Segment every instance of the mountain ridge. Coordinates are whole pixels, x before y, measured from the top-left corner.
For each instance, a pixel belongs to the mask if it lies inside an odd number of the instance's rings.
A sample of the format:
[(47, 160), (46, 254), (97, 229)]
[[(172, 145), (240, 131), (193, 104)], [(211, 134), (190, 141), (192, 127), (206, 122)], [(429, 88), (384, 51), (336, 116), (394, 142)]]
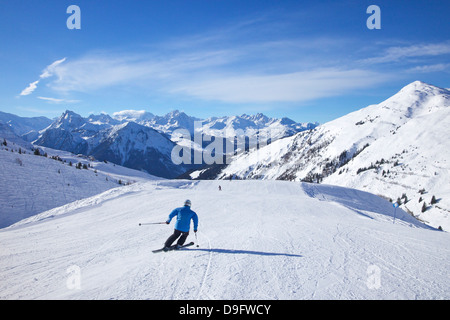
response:
[[(84, 117), (70, 110), (66, 110), (60, 116), (47, 126), (38, 132), (34, 131), (23, 136), (24, 139), (37, 145), (84, 155), (94, 156), (98, 159), (114, 162), (120, 160), (119, 165), (128, 165), (135, 169), (144, 170), (151, 174), (167, 178), (174, 178), (188, 170), (198, 167), (190, 164), (183, 164), (176, 166), (170, 161), (171, 153), (166, 145), (163, 151), (158, 149), (164, 145), (160, 143), (157, 147), (148, 145), (149, 151), (128, 149), (137, 160), (130, 163), (125, 160), (126, 156), (118, 154), (118, 148), (114, 151), (106, 149), (113, 146), (111, 138), (107, 144), (108, 137), (115, 132), (117, 128), (122, 128), (124, 123), (133, 123), (142, 126), (141, 130), (151, 132), (145, 128), (149, 128), (156, 131), (149, 135), (160, 142), (167, 139), (172, 140), (172, 150), (176, 143), (188, 148), (202, 151), (206, 144), (198, 145), (194, 143), (194, 135), (199, 134), (202, 140), (204, 136), (220, 136), (227, 139), (230, 135), (232, 139), (237, 131), (248, 136), (256, 134), (263, 130), (271, 130), (277, 133), (273, 140), (293, 134), (316, 124), (298, 124), (287, 118), (280, 119), (270, 118), (262, 114), (250, 116), (246, 115), (238, 116), (202, 119), (192, 117), (181, 111), (174, 110), (160, 117), (144, 110), (125, 110), (114, 113), (112, 117), (105, 113)], [(190, 135), (189, 140), (176, 134), (178, 129), (187, 130)], [(218, 130), (214, 127), (225, 121), (227, 122), (227, 130)], [(123, 142), (128, 145), (134, 145), (134, 138), (128, 135), (128, 141)], [(152, 165), (148, 158), (155, 160), (158, 164)], [(159, 137), (155, 132), (159, 133), (163, 138)], [(166, 163), (162, 164), (162, 158)]]

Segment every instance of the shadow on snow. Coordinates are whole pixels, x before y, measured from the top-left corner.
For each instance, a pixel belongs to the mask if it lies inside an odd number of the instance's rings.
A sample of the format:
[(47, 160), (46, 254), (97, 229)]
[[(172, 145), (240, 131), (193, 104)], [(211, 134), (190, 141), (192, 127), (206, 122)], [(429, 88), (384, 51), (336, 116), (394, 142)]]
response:
[(243, 250), (221, 249), (213, 248), (209, 249), (195, 248), (190, 248), (188, 249), (183, 249), (180, 251), (197, 251), (212, 252), (216, 253), (235, 254), (247, 254), (254, 255), (273, 256), (277, 256), (296, 257), (304, 257), (301, 255), (295, 254), (281, 253), (267, 252), (257, 251)]

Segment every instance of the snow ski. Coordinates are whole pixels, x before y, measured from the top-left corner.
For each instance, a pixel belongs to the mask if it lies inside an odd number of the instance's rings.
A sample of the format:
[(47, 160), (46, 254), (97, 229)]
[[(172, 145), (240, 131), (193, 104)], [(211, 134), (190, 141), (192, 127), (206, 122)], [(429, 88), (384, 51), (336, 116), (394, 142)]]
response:
[[(176, 250), (194, 245), (194, 242), (191, 242), (187, 244), (181, 246), (177, 249), (177, 245), (173, 245), (169, 247), (168, 247), (166, 251), (171, 251)], [(164, 248), (160, 248), (162, 249), (153, 250), (152, 252), (154, 253), (163, 252), (165, 251)]]

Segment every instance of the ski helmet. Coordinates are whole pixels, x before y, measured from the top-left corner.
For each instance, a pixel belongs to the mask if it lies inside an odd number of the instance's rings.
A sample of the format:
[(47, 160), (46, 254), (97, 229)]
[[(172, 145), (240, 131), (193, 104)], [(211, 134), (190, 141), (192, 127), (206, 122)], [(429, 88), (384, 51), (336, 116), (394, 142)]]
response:
[(190, 207), (191, 206), (191, 202), (188, 198), (184, 203), (185, 206), (189, 206)]

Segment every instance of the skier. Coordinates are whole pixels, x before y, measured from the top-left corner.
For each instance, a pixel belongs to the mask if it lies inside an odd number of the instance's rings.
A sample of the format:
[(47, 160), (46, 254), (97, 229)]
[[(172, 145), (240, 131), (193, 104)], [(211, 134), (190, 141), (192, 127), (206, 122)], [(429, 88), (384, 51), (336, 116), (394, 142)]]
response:
[(170, 224), (171, 220), (177, 215), (174, 232), (166, 241), (164, 247), (163, 251), (168, 251), (173, 242), (178, 238), (176, 249), (180, 248), (184, 243), (189, 234), (190, 226), (191, 218), (194, 224), (194, 231), (196, 234), (198, 227), (198, 217), (196, 213), (191, 210), (191, 200), (186, 200), (183, 207), (177, 208), (172, 211), (169, 216), (165, 224)]

